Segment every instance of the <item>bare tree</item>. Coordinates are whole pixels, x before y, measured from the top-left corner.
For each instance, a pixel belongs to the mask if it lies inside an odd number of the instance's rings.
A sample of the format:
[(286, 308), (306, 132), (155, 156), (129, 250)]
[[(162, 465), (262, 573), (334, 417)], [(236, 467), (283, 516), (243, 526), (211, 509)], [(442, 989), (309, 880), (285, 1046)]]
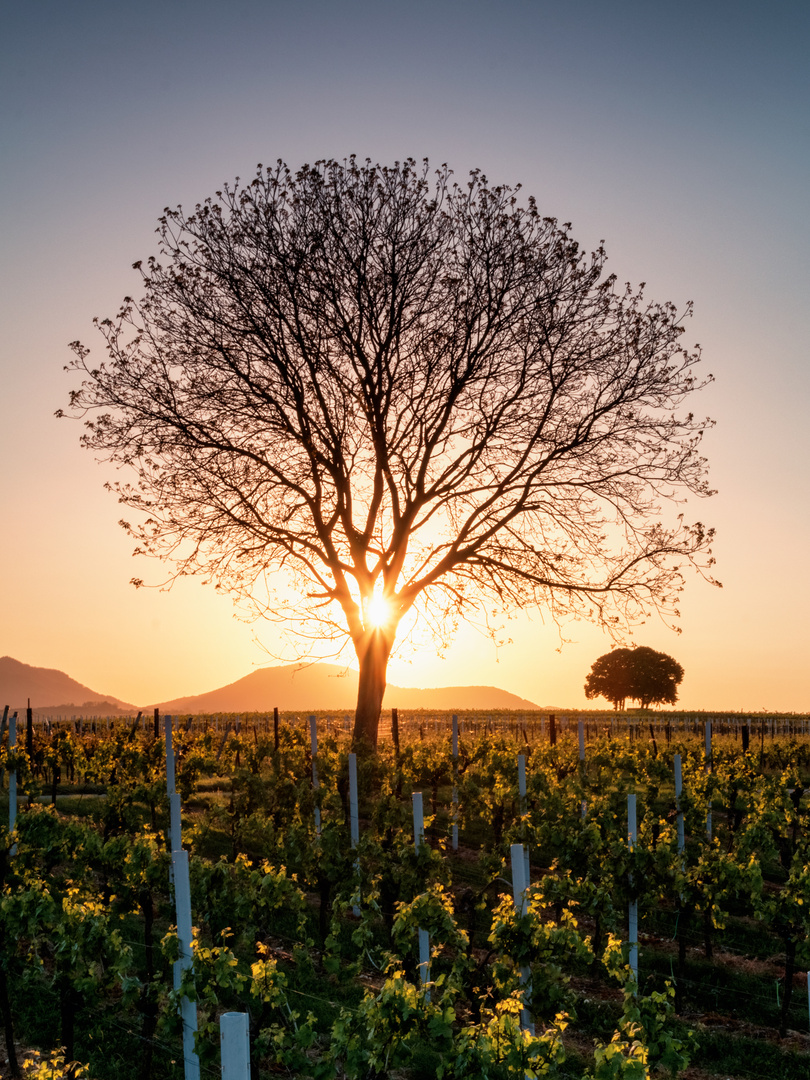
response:
[(278, 614), (265, 583), (284, 579), (297, 594), (296, 614), (329, 638), (353, 644), (360, 670), (354, 741), (375, 745), (388, 662), (402, 618), (417, 611), (436, 632), (451, 632), (458, 619), (539, 604), (558, 619), (571, 615), (593, 619), (618, 633), (653, 610), (674, 618), (684, 566), (709, 567), (711, 530), (660, 515), (678, 496), (710, 494), (698, 445), (709, 422), (681, 412), (684, 401), (703, 384), (694, 373), (700, 354), (680, 347), (683, 318), (671, 304), (652, 304), (605, 273), (603, 247), (587, 257), (570, 235), (570, 225), (540, 215), (534, 202), (473, 172), (466, 187), (455, 184), (446, 165), (434, 175), (411, 160), (388, 167), (350, 160), (305, 166), (293, 176), (282, 162), (215, 194), (191, 213), (167, 209), (159, 225), (159, 256), (136, 266), (143, 278), (143, 299), (126, 298), (116, 319), (100, 321), (108, 359), (96, 367), (79, 341), (71, 365), (84, 379), (71, 396), (71, 414), (86, 416), (85, 446), (135, 470), (136, 483), (116, 485), (121, 503), (145, 513), (141, 524), (122, 523), (138, 538), (139, 550), (171, 561), (174, 576), (200, 572), (220, 588)]

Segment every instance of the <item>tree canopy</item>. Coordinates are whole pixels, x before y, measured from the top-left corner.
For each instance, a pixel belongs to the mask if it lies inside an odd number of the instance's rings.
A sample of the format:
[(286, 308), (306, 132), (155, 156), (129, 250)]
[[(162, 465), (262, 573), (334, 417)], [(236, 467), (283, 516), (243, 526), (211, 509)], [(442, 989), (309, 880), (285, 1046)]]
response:
[(126, 298), (116, 318), (97, 320), (108, 358), (96, 365), (82, 343), (72, 343), (82, 383), (71, 394), (71, 414), (85, 417), (84, 444), (107, 460), (134, 469), (134, 482), (114, 485), (121, 503), (140, 513), (122, 524), (137, 538), (137, 551), (168, 560), (174, 576), (195, 573), (303, 635), (354, 647), (360, 673), (355, 737), (375, 745), (388, 660), (403, 620), (418, 615), (431, 634), (446, 642), (461, 618), (476, 618), (491, 629), (498, 612), (538, 605), (557, 619), (585, 616), (618, 633), (653, 610), (674, 619), (684, 566), (709, 567), (712, 530), (665, 513), (674, 497), (710, 495), (699, 445), (708, 423), (682, 407), (700, 386), (699, 353), (680, 346), (686, 309), (645, 301), (643, 288), (620, 287), (605, 270), (605, 250), (583, 253), (570, 231), (508, 186), (490, 186), (480, 171), (458, 186), (446, 165), (434, 173), (410, 160), (386, 167), (352, 159), (305, 166), (293, 175), (281, 161), (219, 191), (190, 212), (167, 208), (158, 226), (159, 254), (134, 267), (141, 273), (142, 298)]
[(615, 709), (624, 709), (627, 699), (638, 700), (642, 708), (648, 708), (650, 704), (662, 703), (675, 704), (677, 700), (677, 689), (684, 676), (683, 668), (671, 656), (644, 646), (632, 648), (618, 648), (598, 658), (592, 666), (584, 687), (586, 696), (589, 700), (601, 696), (612, 702)]

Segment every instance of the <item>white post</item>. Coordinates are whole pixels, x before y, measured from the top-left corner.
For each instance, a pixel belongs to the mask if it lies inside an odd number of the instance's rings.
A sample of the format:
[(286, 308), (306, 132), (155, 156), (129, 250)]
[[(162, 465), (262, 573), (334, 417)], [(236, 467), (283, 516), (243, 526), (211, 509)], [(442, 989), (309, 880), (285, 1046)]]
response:
[[(419, 967), (420, 977), (423, 987), (430, 981), (430, 952), (429, 935), (426, 930), (419, 928), (418, 931), (419, 955)], [(430, 989), (425, 989), (425, 1001), (430, 1002)]]
[[(359, 842), (359, 822), (357, 776), (356, 754), (351, 752), (348, 756), (350, 803), (350, 832), (352, 848), (356, 848)], [(360, 908), (356, 903), (353, 907), (353, 913), (356, 917), (360, 917)], [(359, 860), (355, 860), (355, 869), (359, 876)]]
[[(527, 808), (526, 760), (524, 754), (518, 754), (518, 777), (520, 804), (520, 812), (522, 816), (526, 814)], [(528, 887), (530, 880), (530, 861), (529, 844), (523, 845), (524, 859), (524, 881), (525, 887)]]
[(458, 721), (458, 717), (455, 713), (452, 717), (452, 747), (453, 769), (452, 810), (452, 848), (455, 852), (458, 848), (458, 756), (459, 730)]
[(176, 792), (172, 792), (169, 796), (170, 806), (170, 839), (172, 852), (182, 850), (181, 802), (181, 798), (180, 794)]
[[(512, 844), (510, 850), (513, 881), (513, 897), (516, 910), (520, 916), (524, 913), (528, 883), (524, 876), (524, 855), (523, 844)], [(521, 984), (524, 988), (523, 995), (524, 1006), (521, 1010), (521, 1027), (534, 1036), (534, 1026), (531, 1020), (530, 1006), (531, 994), (530, 988), (531, 978), (531, 973), (528, 965), (522, 965), (520, 978)]]
[(421, 792), (414, 792), (412, 797), (413, 807), (414, 834), (416, 851), (418, 851), (420, 844), (424, 838), (423, 800)]
[[(164, 723), (166, 759), (166, 774), (167, 790), (170, 806), (170, 819), (169, 840), (172, 853), (181, 848), (180, 801), (175, 788), (175, 759), (173, 747), (173, 732), (172, 715), (163, 717)], [(169, 878), (170, 882), (174, 881), (174, 858), (172, 858), (169, 869)]]
[(312, 784), (315, 801), (314, 818), (316, 835), (320, 837), (321, 831), (321, 815), (320, 808), (318, 804), (318, 795), (319, 783), (317, 769), (317, 719), (315, 715), (310, 715), (309, 719), (311, 742), (312, 772)]
[[(635, 982), (638, 984), (638, 905), (637, 900), (630, 900), (628, 914), (628, 937), (630, 948), (629, 961)], [(630, 850), (633, 850), (637, 841), (636, 800), (636, 794), (628, 794), (628, 842)], [(629, 881), (632, 888), (633, 883), (632, 874)]]
[(682, 769), (681, 754), (675, 754), (674, 760), (675, 796), (676, 800), (677, 822), (677, 841), (679, 854), (683, 854), (685, 847), (685, 840), (684, 817), (681, 807), (681, 798), (683, 786), (682, 781)]
[[(17, 814), (17, 775), (16, 768), (10, 772), (9, 779), (9, 832), (11, 833), (15, 827)], [(15, 751), (16, 745), (16, 729), (17, 715), (16, 712), (9, 718), (9, 731), (8, 746), (9, 752)], [(16, 842), (11, 849), (11, 855), (16, 854), (17, 847)]]
[(230, 1012), (220, 1015), (221, 1070), (222, 1080), (250, 1080), (250, 1062), (249, 1019), (247, 1013)]
[[(188, 853), (182, 850), (171, 853), (174, 867), (177, 932), (180, 949), (180, 958), (175, 962), (173, 972), (175, 990), (179, 989), (183, 972), (193, 965), (193, 956), (191, 947), (192, 937), (192, 925)], [(183, 1022), (183, 1046), (185, 1073), (185, 1080), (199, 1080), (200, 1070), (199, 1060), (194, 1047), (194, 1037), (197, 1030), (197, 1012), (196, 1003), (184, 996), (181, 1000), (180, 1010)]]
[[(418, 932), (419, 956), (419, 969), (421, 982), (424, 987), (430, 980), (430, 956), (429, 933), (419, 927)], [(422, 792), (414, 792), (412, 797), (413, 805), (414, 837), (416, 852), (418, 852), (420, 844), (424, 839), (424, 821)], [(425, 1000), (430, 1002), (430, 991), (425, 989)]]
[(166, 761), (167, 793), (170, 795), (175, 792), (175, 759), (173, 747), (172, 716), (164, 716), (164, 722), (166, 749)]

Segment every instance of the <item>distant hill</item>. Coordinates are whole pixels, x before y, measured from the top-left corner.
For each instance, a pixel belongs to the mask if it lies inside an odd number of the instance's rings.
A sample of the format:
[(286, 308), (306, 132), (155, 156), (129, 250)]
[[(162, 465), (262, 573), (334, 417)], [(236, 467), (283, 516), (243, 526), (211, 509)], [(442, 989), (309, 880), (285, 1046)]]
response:
[[(319, 663), (310, 665), (285, 665), (261, 669), (233, 683), (204, 694), (180, 698), (157, 704), (164, 713), (199, 712), (240, 712), (267, 711), (277, 706), (281, 711), (318, 710), (352, 711), (356, 705), (358, 682), (357, 673), (337, 665)], [(428, 689), (409, 689), (388, 684), (384, 701), (387, 708), (448, 710), (453, 709), (504, 709), (533, 710), (539, 707), (525, 699), (491, 686), (469, 686)]]
[[(274, 706), (283, 711), (326, 710), (353, 713), (357, 698), (358, 674), (337, 665), (319, 663), (284, 665), (257, 670), (233, 683), (206, 693), (153, 703), (165, 713), (201, 713), (270, 711)], [(58, 714), (105, 715), (117, 713), (136, 713), (137, 707), (109, 695), (96, 692), (57, 670), (32, 666), (4, 656), (0, 661), (0, 709), (7, 703), (12, 711), (25, 709), (29, 698), (37, 713)], [(388, 708), (439, 710), (500, 709), (533, 710), (539, 707), (534, 703), (493, 686), (467, 686), (415, 689), (388, 685), (384, 704)]]
[(78, 682), (59, 670), (30, 666), (7, 656), (0, 658), (0, 708), (8, 705), (11, 711), (25, 709), (30, 698), (32, 708), (41, 713), (72, 712), (83, 715), (106, 715), (118, 712), (128, 713), (137, 711), (135, 707), (110, 695), (98, 693)]

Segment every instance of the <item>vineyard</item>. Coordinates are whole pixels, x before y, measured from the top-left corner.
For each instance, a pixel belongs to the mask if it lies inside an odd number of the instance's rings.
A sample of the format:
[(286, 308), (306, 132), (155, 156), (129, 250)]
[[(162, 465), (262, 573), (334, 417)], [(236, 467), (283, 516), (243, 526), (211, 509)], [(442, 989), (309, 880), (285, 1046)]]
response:
[[(807, 718), (641, 716), (592, 712), (563, 718), (537, 714), (394, 715), (385, 721), (376, 757), (353, 756), (348, 717), (272, 715), (103, 719), (3, 717), (0, 750), (7, 828), (0, 833), (0, 1011), (9, 1055), (5, 1075), (86, 1076), (95, 1080), (173, 1080), (224, 1075), (230, 1023), (254, 1077), (285, 1076), (337, 1080), (542, 1077), (599, 1080), (671, 1076), (803, 1079), (810, 1075), (810, 729)], [(40, 1065), (23, 1064), (36, 1046)]]

